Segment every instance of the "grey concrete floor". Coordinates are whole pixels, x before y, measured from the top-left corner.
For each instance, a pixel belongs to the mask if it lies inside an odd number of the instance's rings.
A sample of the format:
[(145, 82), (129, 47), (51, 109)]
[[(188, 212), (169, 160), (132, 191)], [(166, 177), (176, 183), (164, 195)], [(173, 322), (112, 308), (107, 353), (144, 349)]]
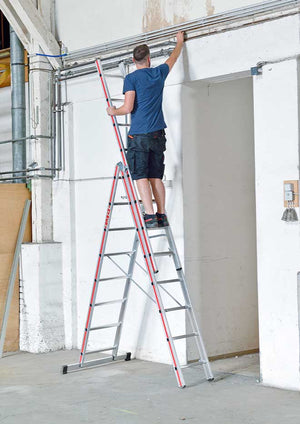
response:
[(63, 424), (74, 423), (135, 424), (155, 424), (160, 423), (181, 424), (292, 424), (300, 422), (300, 393), (265, 387), (258, 383), (258, 356), (254, 355), (216, 361), (211, 364), (217, 380), (212, 383), (206, 382), (201, 368), (194, 367), (185, 369), (184, 373), (188, 387), (178, 390), (171, 366), (135, 360), (117, 363), (66, 375), (60, 374), (60, 367), (65, 364), (76, 362), (78, 358), (78, 351), (60, 351), (38, 355), (23, 353), (6, 356), (0, 360), (0, 424), (39, 423)]

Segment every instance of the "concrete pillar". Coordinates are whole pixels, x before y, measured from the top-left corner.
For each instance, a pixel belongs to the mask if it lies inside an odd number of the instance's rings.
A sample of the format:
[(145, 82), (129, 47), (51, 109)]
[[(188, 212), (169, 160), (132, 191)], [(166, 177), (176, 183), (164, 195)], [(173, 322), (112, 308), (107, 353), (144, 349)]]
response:
[[(21, 306), (20, 349), (32, 352), (42, 352), (60, 349), (65, 346), (64, 312), (63, 304), (62, 245), (53, 241), (53, 183), (51, 178), (41, 178), (32, 178), (32, 235), (33, 243), (22, 246), (22, 274), (24, 302)], [(40, 135), (44, 137), (31, 140), (30, 148), (30, 163), (36, 162), (36, 167), (51, 168), (51, 139), (45, 137), (51, 136), (52, 70), (47, 57), (33, 56), (30, 60), (30, 133), (36, 135)], [(50, 31), (53, 32), (54, 15), (53, 10), (53, 0), (38, 0), (37, 5)], [(42, 53), (37, 42), (33, 39), (30, 51), (38, 53)], [(43, 175), (51, 175), (50, 171), (39, 171)]]
[(37, 244), (31, 243), (29, 244), (23, 244), (21, 252), (22, 266), (21, 276), (23, 289), (20, 307), (20, 349), (34, 353), (44, 352), (61, 349), (65, 346), (64, 327), (63, 294), (62, 267), (62, 245), (59, 243), (49, 243)]
[[(31, 96), (31, 133), (36, 135), (51, 136), (51, 130), (51, 66), (47, 58), (38, 56), (30, 58), (30, 67), (31, 71), (30, 80), (32, 89)], [(52, 179), (41, 178), (32, 180), (32, 227), (33, 241), (39, 243), (53, 240), (53, 223), (52, 200)], [(36, 162), (38, 167), (50, 168), (51, 164), (51, 139), (41, 138), (41, 139), (33, 140), (31, 144), (31, 162)], [(49, 31), (54, 32), (54, 4), (53, 0), (39, 0), (38, 7), (49, 30)], [(38, 43), (33, 40), (33, 45), (31, 51), (41, 52)], [(41, 174), (50, 174), (49, 172), (41, 171)]]
[(289, 389), (300, 390), (299, 322), (299, 306), (297, 292), (297, 274), (300, 269), (299, 259), (300, 255), (299, 222), (287, 223), (280, 220), (284, 210), (283, 201), (283, 180), (299, 179), (299, 95), (298, 68), (296, 59), (278, 63), (264, 66), (262, 75), (254, 78), (254, 101), (256, 180), (257, 239), (258, 273), (259, 323), (261, 378), (263, 384)]

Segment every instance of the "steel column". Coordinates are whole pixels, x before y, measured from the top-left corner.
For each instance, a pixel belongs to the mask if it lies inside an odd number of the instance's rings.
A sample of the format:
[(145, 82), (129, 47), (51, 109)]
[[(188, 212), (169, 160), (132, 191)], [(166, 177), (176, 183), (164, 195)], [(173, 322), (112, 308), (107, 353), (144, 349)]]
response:
[[(11, 96), (12, 136), (13, 140), (17, 140), (12, 143), (12, 149), (13, 171), (18, 171), (26, 169), (26, 145), (23, 141), (26, 136), (26, 115), (25, 92), (25, 79), (24, 56), (24, 50), (23, 46), (12, 27), (10, 27), (11, 60)], [(24, 179), (18, 182), (25, 182), (25, 177)]]

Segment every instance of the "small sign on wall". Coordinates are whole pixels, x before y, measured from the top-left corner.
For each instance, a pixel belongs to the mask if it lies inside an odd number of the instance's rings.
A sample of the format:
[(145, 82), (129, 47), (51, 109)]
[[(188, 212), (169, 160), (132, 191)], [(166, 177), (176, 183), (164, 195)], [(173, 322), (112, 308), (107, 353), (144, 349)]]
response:
[(284, 188), (283, 186), (284, 192), (284, 207), (288, 208), (289, 207), (291, 206), (291, 202), (293, 207), (299, 207), (299, 181), (297, 180), (288, 180), (284, 181)]

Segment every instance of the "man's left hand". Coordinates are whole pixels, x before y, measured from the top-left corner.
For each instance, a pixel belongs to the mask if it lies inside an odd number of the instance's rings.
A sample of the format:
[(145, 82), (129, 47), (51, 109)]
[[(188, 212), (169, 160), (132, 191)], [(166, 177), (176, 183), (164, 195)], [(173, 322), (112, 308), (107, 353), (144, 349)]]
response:
[(107, 107), (107, 114), (110, 116), (114, 116), (116, 111), (116, 107), (114, 106), (110, 107)]

